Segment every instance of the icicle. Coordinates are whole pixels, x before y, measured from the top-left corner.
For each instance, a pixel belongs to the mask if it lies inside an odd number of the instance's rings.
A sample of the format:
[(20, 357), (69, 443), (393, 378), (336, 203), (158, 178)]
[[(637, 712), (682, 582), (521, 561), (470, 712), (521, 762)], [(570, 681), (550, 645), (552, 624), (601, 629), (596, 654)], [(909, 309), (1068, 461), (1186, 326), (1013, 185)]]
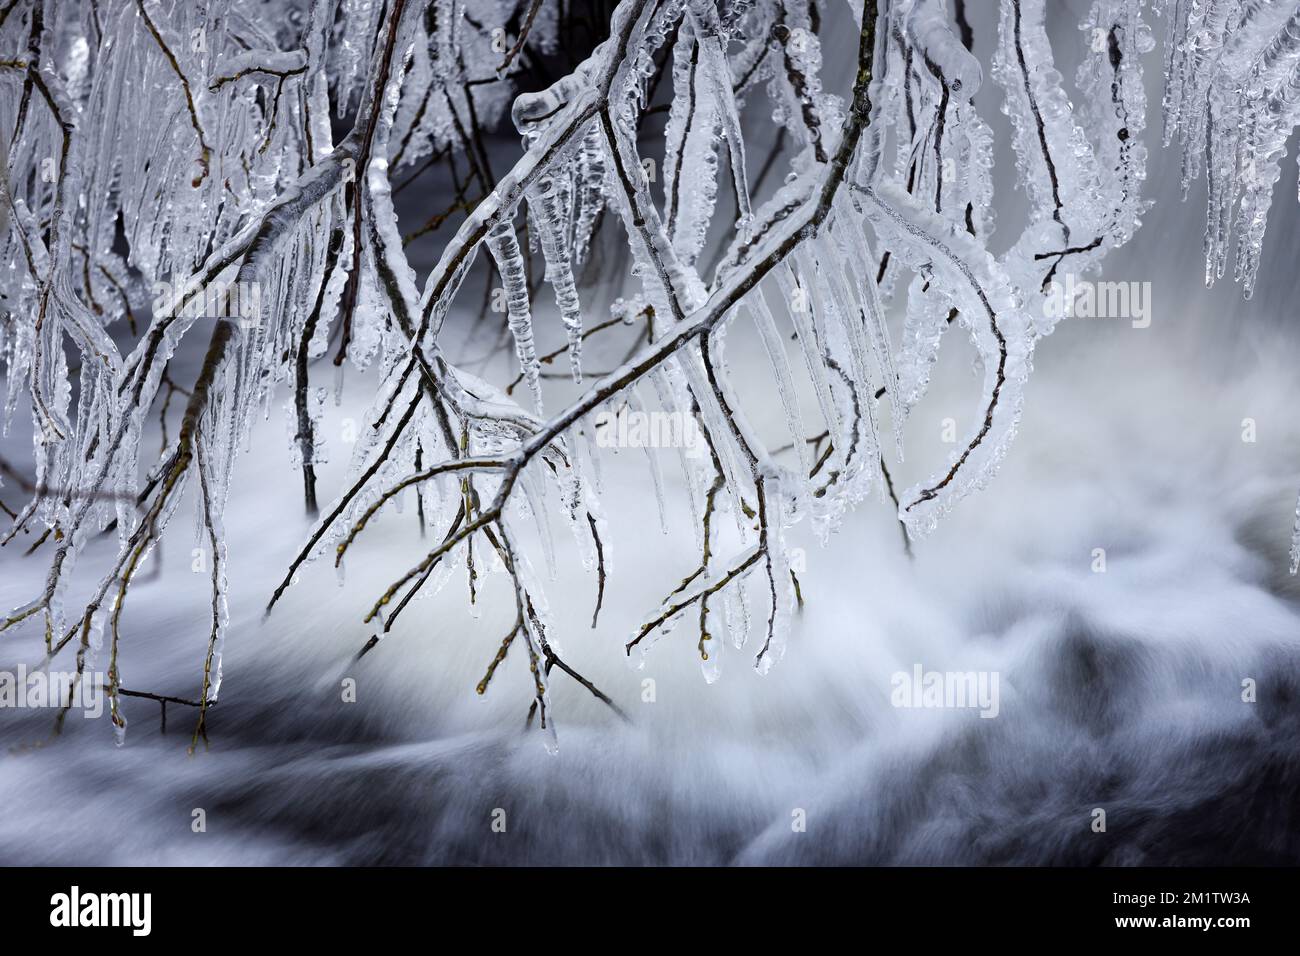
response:
[(700, 62), (708, 81), (722, 131), (728, 145), (739, 218), (738, 226), (742, 234), (747, 232), (752, 218), (742, 131), (733, 88), (734, 84), (727, 62), (716, 8), (710, 0), (690, 0), (689, 7), (699, 40)]
[(823, 308), (820, 290), (816, 283), (810, 283), (803, 275), (796, 275), (790, 266), (777, 270), (777, 280), (789, 305), (789, 312), (797, 334), (800, 346), (827, 430), (833, 434), (839, 434), (841, 427), (837, 407), (833, 399), (825, 358), (826, 352), (825, 334), (822, 325)]
[(826, 280), (830, 293), (827, 302), (830, 314), (843, 334), (851, 362), (850, 381), (858, 392), (867, 447), (863, 450), (869, 461), (876, 462), (880, 454), (880, 441), (873, 408), (869, 401), (872, 381), (867, 356), (872, 351), (864, 333), (863, 310), (848, 284), (847, 266), (833, 240), (819, 239), (816, 245), (819, 267), (813, 273)]
[(509, 329), (514, 339), (516, 354), (538, 414), (542, 414), (542, 398), (540, 384), (540, 367), (535, 350), (528, 292), (526, 267), (513, 226), (508, 218), (504, 217), (487, 235), (487, 243), (505, 285)]
[(724, 619), (727, 631), (731, 637), (732, 645), (738, 650), (743, 649), (748, 640), (751, 624), (751, 619), (745, 587), (745, 579), (741, 576), (722, 592)]
[(545, 277), (553, 288), (567, 337), (571, 369), (575, 383), (581, 384), (582, 314), (571, 262), (565, 240), (567, 211), (561, 205), (556, 177), (547, 175), (541, 178), (528, 195), (528, 201), (546, 264)]
[(717, 107), (700, 73), (700, 48), (694, 29), (687, 23), (680, 28), (673, 54), (674, 87), (680, 92), (671, 102), (668, 121), (665, 131), (664, 188), (665, 198), (664, 227), (675, 254), (685, 265), (693, 264), (703, 248), (716, 203), (718, 168), (716, 127)]
[(605, 204), (605, 156), (601, 132), (597, 124), (593, 123), (585, 133), (577, 160), (578, 172), (578, 209), (574, 231), (573, 247), (575, 264), (580, 266), (585, 263), (597, 222)]
[(556, 574), (555, 547), (545, 499), (545, 484), (534, 469), (525, 469), (520, 476), (520, 482), (525, 496), (520, 500), (521, 510), (533, 518), (537, 530), (547, 574), (554, 580)]
[(849, 209), (847, 200), (837, 196), (836, 203), (838, 228), (831, 226), (834, 238), (846, 240), (846, 253), (842, 260), (842, 266), (854, 287), (865, 291), (861, 294), (862, 312), (868, 338), (892, 413), (892, 424), (898, 460), (903, 460), (902, 428), (907, 408), (898, 398), (898, 377), (884, 309), (874, 277), (860, 271), (862, 265), (879, 261), (875, 253)]
[(783, 340), (760, 286), (746, 300), (747, 307), (753, 317), (770, 364), (774, 372), (778, 393), (799, 464), (799, 475), (806, 475), (811, 468), (805, 429)]

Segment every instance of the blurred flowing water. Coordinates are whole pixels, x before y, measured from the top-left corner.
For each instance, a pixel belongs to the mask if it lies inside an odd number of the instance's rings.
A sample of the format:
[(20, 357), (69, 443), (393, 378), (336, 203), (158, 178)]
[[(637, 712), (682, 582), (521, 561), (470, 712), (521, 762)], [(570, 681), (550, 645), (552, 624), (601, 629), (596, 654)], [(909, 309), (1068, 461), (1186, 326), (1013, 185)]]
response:
[[(127, 744), (115, 748), (107, 719), (72, 718), (54, 740), (50, 710), (0, 709), (0, 862), (11, 864), (456, 863), (1279, 864), (1300, 862), (1300, 587), (1285, 566), (1300, 466), (1294, 265), (1298, 217), (1288, 183), (1280, 184), (1256, 297), (1246, 304), (1229, 282), (1207, 292), (1202, 282), (1203, 185), (1179, 203), (1176, 161), (1149, 136), (1153, 209), (1140, 233), (1101, 278), (1151, 282), (1152, 324), (1073, 319), (1040, 344), (1021, 431), (1001, 474), (905, 558), (888, 506), (864, 503), (823, 549), (801, 524), (790, 536), (805, 552), (804, 599), (784, 662), (760, 678), (750, 665), (757, 645), (723, 651), (719, 681), (706, 684), (688, 624), (663, 638), (636, 671), (622, 652), (639, 619), (693, 568), (698, 555), (671, 452), (661, 452), (669, 485), (666, 532), (661, 535), (644, 455), (628, 449), (604, 462), (611, 573), (599, 627), (590, 628), (596, 586), (558, 526), (557, 578), (548, 584), (551, 630), (561, 654), (631, 714), (628, 726), (563, 674), (552, 677), (559, 754), (523, 728), (529, 700), (526, 668), (517, 648), (482, 699), (473, 690), (514, 616), (502, 576), (487, 574), (480, 618), (466, 613), (464, 574), (415, 607), (382, 645), (356, 665), (350, 659), (372, 633), (360, 620), (372, 599), (425, 553), (412, 508), (385, 516), (361, 539), (340, 589), (330, 568), (312, 564), (268, 621), (260, 610), (309, 530), (279, 402), (238, 464), (228, 515), (232, 617), (221, 700), (210, 716), (210, 748), (186, 756), (194, 713), (173, 705), (163, 735), (154, 702), (129, 699)], [(160, 573), (133, 586), (124, 619), (123, 685), (183, 697), (197, 696), (207, 633), (205, 575), (193, 573), (187, 502), (164, 544)], [(945, 344), (934, 393), (912, 415), (903, 484), (939, 462), (941, 420), (974, 414), (970, 353), (955, 337)], [(892, 675), (923, 669), (998, 674), (999, 712), (892, 707)], [(346, 455), (339, 422), (361, 417), (373, 383), (353, 376), (331, 418), (322, 496), (339, 489)], [(46, 567), (19, 542), (0, 554), (0, 603), (13, 607), (37, 593)], [(739, 391), (768, 389), (758, 345), (733, 332), (730, 353)], [(40, 660), (40, 635), (32, 628), (0, 637), (0, 672)], [(7, 459), (24, 462), (30, 435), (20, 426), (2, 442)], [(591, 340), (590, 368), (607, 368), (624, 348)], [(765, 436), (781, 435), (775, 408), (753, 416)], [(92, 544), (83, 571), (108, 559), (111, 539)], [(543, 349), (562, 343), (557, 321), (547, 321)], [(456, 318), (467, 338), (477, 322), (472, 310)], [(356, 703), (343, 702), (343, 679), (356, 680)], [(192, 832), (195, 809), (205, 813), (206, 832)]]

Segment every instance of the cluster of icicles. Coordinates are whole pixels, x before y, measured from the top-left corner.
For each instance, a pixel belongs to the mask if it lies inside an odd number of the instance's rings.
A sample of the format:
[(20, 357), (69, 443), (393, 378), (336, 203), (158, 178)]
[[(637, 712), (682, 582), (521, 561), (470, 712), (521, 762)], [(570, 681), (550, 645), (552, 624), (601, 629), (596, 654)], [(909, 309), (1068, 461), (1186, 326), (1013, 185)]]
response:
[[(519, 469), (498, 533), (516, 552), (517, 593), (528, 600), (523, 638), (536, 661), (549, 626), (542, 590), (513, 528), (527, 517), (547, 567), (554, 568), (551, 515), (569, 524), (591, 569), (603, 560), (594, 416), (613, 407), (658, 408), (697, 418), (711, 453), (679, 456), (705, 565), (648, 618), (634, 645), (641, 654), (679, 621), (698, 621), (705, 676), (716, 679), (723, 647), (746, 648), (761, 672), (780, 659), (796, 598), (783, 532), (806, 516), (825, 537), (854, 503), (890, 491), (886, 462), (901, 462), (905, 416), (925, 396), (944, 332), (962, 328), (975, 352), (982, 388), (960, 439), (942, 468), (897, 494), (899, 519), (917, 537), (992, 476), (1014, 437), (1034, 346), (1062, 315), (1044, 305), (1053, 281), (1093, 270), (1141, 225), (1146, 158), (1142, 59), (1155, 45), (1146, 17), (1168, 13), (1164, 139), (1182, 141), (1188, 182), (1205, 166), (1210, 185), (1206, 277), (1222, 275), (1231, 228), (1238, 235), (1237, 278), (1251, 291), (1277, 166), (1300, 99), (1300, 4), (1246, 0), (1094, 0), (1084, 21), (1076, 106), (1053, 64), (1043, 0), (1000, 0), (991, 65), (1030, 210), (1024, 229), (994, 254), (993, 134), (973, 103), (986, 77), (972, 50), (969, 14), (993, 9), (931, 0), (781, 0), (621, 0), (605, 42), (576, 70), (544, 91), (515, 98), (511, 114), (527, 152), (457, 232), (421, 291), (401, 247), (388, 172), (465, 145), (464, 128), (507, 116), (510, 84), (481, 82), (502, 64), (499, 28), (532, 4), (384, 3), (379, 0), (284, 0), (282, 18), (247, 0), (102, 0), (98, 3), (19, 1), (0, 15), (0, 128), (12, 129), (0, 246), (0, 352), (7, 366), (6, 421), (29, 395), (35, 426), (36, 495), (17, 520), (60, 530), (46, 594), (28, 607), (55, 644), (67, 625), (61, 597), (89, 537), (115, 523), (121, 551), (85, 613), (80, 652), (92, 663), (121, 583), (154, 544), (181, 497), (167, 482), (198, 484), (198, 529), (213, 549), (213, 624), (203, 693), (215, 701), (227, 618), (221, 521), (237, 452), (257, 414), (306, 361), (323, 355), (346, 310), (346, 361), (377, 370), (381, 384), (352, 454), (348, 495), (312, 535), (310, 554), (336, 554), (409, 477), (458, 457), (515, 461), (539, 435), (551, 435)], [(651, 341), (634, 357), (564, 408), (545, 410), (524, 244), (540, 253), (579, 384), (586, 319), (577, 277), (601, 223), (622, 225), (640, 288), (621, 309), (655, 316)], [(232, 323), (186, 425), (152, 465), (140, 440), (171, 355), (202, 314), (174, 306), (203, 288), (230, 282), (257, 286), (258, 320)], [(532, 409), (449, 361), (438, 344), (442, 324), (480, 249), (490, 256), (504, 286), (508, 329)], [(766, 445), (749, 423), (726, 366), (726, 334), (736, 325), (763, 344), (789, 433)], [(819, 34), (870, 15), (870, 86), (850, 96), (824, 76)], [(741, 117), (753, 102), (781, 127), (789, 169), (780, 184), (758, 196)], [(410, 483), (438, 536), (466, 521), (466, 476), (453, 470)], [(644, 176), (636, 130), (653, 100), (669, 102), (659, 184)], [(403, 582), (427, 596), (464, 567), (470, 536), (449, 553), (421, 561)], [(375, 116), (368, 152), (330, 137), (330, 103), (338, 115)], [(559, 27), (553, 3), (530, 16), (534, 44), (551, 49)], [(484, 501), (504, 486), (499, 467), (473, 477)], [(324, 390), (313, 388), (305, 412), (319, 436)], [(323, 461), (324, 443), (297, 442), (291, 454)], [(649, 473), (663, 510), (661, 459), (648, 454)], [(721, 298), (731, 304), (714, 320), (685, 335)], [(722, 215), (729, 218), (720, 255), (708, 255)], [(799, 403), (799, 380), (809, 382), (816, 409)], [(886, 320), (896, 302), (903, 315), (900, 338)], [(824, 429), (825, 456), (805, 440)], [(391, 627), (386, 599), (371, 614)], [(68, 363), (65, 335), (81, 355)]]
[[(1300, 3), (1251, 0), (1166, 0), (1170, 11), (1170, 39), (1165, 54), (1164, 141), (1167, 146), (1176, 136), (1182, 147), (1184, 193), (1204, 169), (1209, 194), (1205, 240), (1207, 286), (1223, 276), (1227, 268), (1234, 230), (1236, 237), (1234, 279), (1242, 284), (1245, 296), (1252, 295), (1261, 258), (1267, 221), (1288, 138), (1300, 122)], [(1300, 571), (1300, 503), (1298, 499), (1290, 555), (1292, 575)]]

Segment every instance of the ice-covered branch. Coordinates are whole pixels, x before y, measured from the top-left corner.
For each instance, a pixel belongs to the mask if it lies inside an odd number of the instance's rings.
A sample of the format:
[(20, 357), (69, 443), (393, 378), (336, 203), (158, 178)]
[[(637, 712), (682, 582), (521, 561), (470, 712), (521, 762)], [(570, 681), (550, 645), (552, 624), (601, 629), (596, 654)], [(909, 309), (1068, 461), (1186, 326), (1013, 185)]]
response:
[[(189, 488), (211, 575), (196, 746), (219, 693), (228, 620), (224, 523), (238, 447), (277, 388), (290, 390), (290, 450), (314, 524), (268, 601), (274, 609), (313, 559), (328, 555), (341, 577), (385, 513), (413, 495), (423, 544), (403, 571), (367, 601), (367, 656), (426, 598), (460, 574), (475, 611), (490, 592), (480, 572), (488, 560), (506, 571), (508, 623), (478, 689), (484, 693), (511, 650), (530, 673), (530, 722), (555, 732), (549, 680), (555, 668), (616, 710), (616, 704), (559, 654), (535, 564), (554, 565), (553, 517), (567, 526), (594, 581), (596, 628), (615, 541), (597, 493), (605, 416), (663, 410), (677, 423), (680, 467), (698, 550), (672, 580), (681, 581), (624, 646), (640, 651), (689, 616), (705, 677), (716, 680), (726, 645), (746, 646), (756, 605), (764, 632), (748, 656), (761, 672), (777, 660), (802, 600), (785, 533), (806, 516), (822, 538), (871, 495), (896, 508), (908, 552), (963, 497), (987, 484), (1012, 446), (1034, 350), (1064, 314), (1045, 307), (1059, 278), (1092, 270), (1132, 237), (1146, 208), (1142, 56), (1153, 47), (1143, 0), (1093, 0), (1083, 21), (1077, 109), (1056, 67), (1043, 0), (1002, 0), (986, 12), (940, 0), (621, 0), (600, 40), (559, 80), (550, 70), (560, 14), (533, 0), (474, 9), (462, 0), (284, 1), (284, 23), (241, 0), (196, 7), (150, 0), (103, 0), (92, 9), (51, 1), (7, 7), (0, 28), (0, 127), (13, 129), (2, 200), (0, 350), (8, 369), (5, 414), (28, 401), (38, 442), (6, 540), (43, 524), (49, 564), (43, 591), (0, 623), (43, 622), (48, 656), (72, 646), (85, 672), (109, 628), (109, 694), (115, 727), (125, 730), (121, 648), (128, 590)], [(1238, 277), (1250, 293), (1281, 152), (1300, 110), (1300, 3), (1172, 3), (1164, 133), (1185, 147), (1187, 179), (1208, 172), (1208, 277), (1223, 273), (1230, 230), (1238, 229)], [(931, 475), (906, 473), (902, 426), (926, 393), (948, 330), (969, 338), (980, 379), (963, 438)], [(319, 508), (325, 400), (313, 366), (327, 354), (375, 388), (343, 482)], [(995, 133), (975, 105), (987, 73), (1000, 89), (1028, 216), (993, 255)], [(482, 324), (496, 343), (482, 361), (460, 359), (453, 328), (470, 274), (482, 274), (504, 317)], [(79, 557), (99, 529), (116, 532), (118, 547), (70, 626), (62, 606)], [(737, 335), (755, 339), (779, 414), (759, 429), (754, 390), (727, 363)], [(424, 226), (402, 231), (399, 203), (446, 169), (451, 183)], [(197, 377), (178, 386), (168, 365), (196, 327), (209, 339)], [(596, 315), (587, 276), (632, 275), (610, 315)], [(856, 38), (849, 70), (827, 68), (822, 41), (851, 22)], [(507, 170), (484, 131), (508, 116), (521, 142)], [(753, 116), (780, 131), (751, 176)], [(155, 408), (163, 424), (162, 452), (142, 459), (142, 436)], [(584, 353), (606, 344), (625, 360), (584, 370)], [(648, 478), (666, 512), (662, 462), (650, 451)], [(186, 398), (179, 433), (166, 428), (174, 393)], [(984, 31), (996, 50), (986, 72), (975, 41)], [(336, 145), (330, 112), (353, 123)], [(569, 375), (545, 369), (567, 354)], [(436, 257), (409, 254), (437, 240)], [(510, 102), (517, 78), (533, 84)]]

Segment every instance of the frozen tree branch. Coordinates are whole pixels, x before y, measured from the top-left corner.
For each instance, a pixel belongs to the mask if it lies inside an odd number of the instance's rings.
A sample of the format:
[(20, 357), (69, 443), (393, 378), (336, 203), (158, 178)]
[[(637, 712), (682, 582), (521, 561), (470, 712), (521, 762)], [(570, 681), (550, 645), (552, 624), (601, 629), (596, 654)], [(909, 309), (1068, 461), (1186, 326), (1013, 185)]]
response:
[[(49, 566), (41, 593), (0, 620), (0, 632), (39, 619), (49, 660), (73, 647), (79, 675), (91, 669), (109, 628), (107, 690), (118, 739), (126, 729), (122, 688), (123, 612), (130, 586), (191, 488), (211, 579), (201, 683), (194, 705), (196, 748), (219, 695), (228, 622), (224, 522), (238, 450), (260, 408), (281, 388), (290, 392), (290, 449), (314, 525), (269, 599), (268, 614), (315, 558), (329, 553), (341, 575), (363, 533), (413, 495), (425, 553), (371, 600), (360, 621), (375, 628), (357, 656), (371, 654), (416, 600), (464, 573), (471, 605), (491, 600), (480, 570), (498, 562), (509, 584), (508, 626), (477, 689), (483, 694), (512, 649), (530, 676), (529, 722), (555, 734), (549, 679), (555, 667), (625, 718), (613, 700), (556, 653), (536, 562), (554, 565), (553, 520), (569, 527), (596, 589), (592, 625), (597, 629), (616, 543), (597, 494), (602, 415), (654, 407), (689, 424), (707, 455), (678, 455), (699, 550), (676, 586), (624, 645), (641, 653), (689, 617), (706, 679), (717, 679), (725, 646), (747, 647), (753, 607), (763, 613), (752, 664), (762, 673), (780, 658), (801, 592), (785, 534), (805, 516), (823, 539), (869, 495), (893, 503), (908, 554), (961, 498), (989, 482), (1013, 443), (1034, 349), (1061, 317), (1045, 306), (1059, 277), (1094, 270), (1141, 225), (1146, 105), (1139, 62), (1153, 44), (1144, 0), (1093, 0), (1086, 19), (1077, 111), (1054, 64), (1042, 0), (999, 0), (996, 19), (943, 0), (621, 0), (603, 38), (563, 76), (510, 96), (556, 48), (562, 16), (542, 1), (508, 2), (481, 18), (461, 0), (280, 0), (285, 22), (266, 22), (243, 0), (194, 7), (162, 0), (103, 0), (95, 5), (19, 0), (0, 10), (0, 129), (13, 130), (2, 193), (0, 336), (7, 416), (26, 399), (36, 436), (31, 479), (3, 471), (26, 497), (4, 539), (39, 528)], [(1231, 229), (1238, 231), (1236, 276), (1251, 293), (1280, 156), (1300, 113), (1297, 3), (1170, 4), (1164, 139), (1181, 141), (1189, 183), (1204, 165), (1210, 185), (1206, 280), (1223, 275)], [(956, 328), (970, 340), (981, 389), (951, 456), (933, 473), (902, 481), (904, 420), (925, 396), (944, 335)], [(993, 132), (974, 107), (986, 70), (972, 52), (975, 29), (997, 30), (990, 74), (1003, 96), (1029, 217), (1004, 253), (991, 253)], [(321, 509), (324, 401), (311, 369), (329, 351), (375, 389), (343, 484)], [(504, 316), (493, 351), (480, 363), (458, 362), (454, 332), (467, 276), (499, 277)], [(754, 398), (727, 366), (728, 336), (754, 336), (765, 356), (784, 434), (772, 437), (749, 422)], [(635, 277), (610, 316), (596, 315), (584, 276), (613, 244)], [(80, 610), (69, 615), (63, 598), (91, 537), (114, 532), (117, 547)], [(426, 224), (403, 234), (394, 196), (446, 170), (452, 184)], [(194, 382), (179, 386), (168, 370), (182, 340), (199, 325), (209, 341)], [(751, 177), (746, 124), (751, 113), (777, 118), (776, 145)], [(846, 74), (824, 68), (820, 39), (850, 22), (858, 40)], [(509, 114), (523, 152), (505, 173), (485, 133)], [(565, 346), (540, 348), (544, 315), (533, 257), (538, 254)], [(584, 384), (584, 350), (609, 342), (626, 359)], [(141, 459), (143, 431), (158, 407), (163, 451)], [(426, 276), (407, 254), (433, 238), (442, 244)], [(166, 420), (175, 393), (187, 401), (174, 442)], [(136, 329), (145, 287), (155, 290), (150, 318)], [(330, 111), (352, 125), (334, 144)], [(663, 514), (661, 463), (649, 460)], [(652, 114), (666, 122), (659, 142), (648, 131)], [(543, 372), (567, 354), (569, 376)]]

